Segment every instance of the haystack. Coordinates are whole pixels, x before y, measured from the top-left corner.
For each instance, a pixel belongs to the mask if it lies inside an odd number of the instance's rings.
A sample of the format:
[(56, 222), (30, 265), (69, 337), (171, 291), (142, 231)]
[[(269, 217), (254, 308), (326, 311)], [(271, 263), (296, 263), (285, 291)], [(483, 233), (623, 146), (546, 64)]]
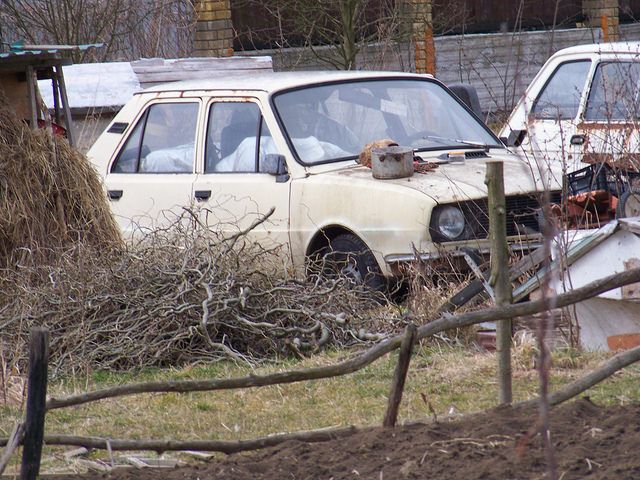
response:
[(121, 243), (120, 233), (112, 216), (97, 173), (82, 154), (73, 148), (61, 137), (54, 138), (45, 130), (31, 130), (27, 124), (18, 117), (0, 89), (0, 268), (4, 269), (13, 265), (46, 261), (62, 249), (68, 249), (79, 243), (101, 249), (116, 249)]

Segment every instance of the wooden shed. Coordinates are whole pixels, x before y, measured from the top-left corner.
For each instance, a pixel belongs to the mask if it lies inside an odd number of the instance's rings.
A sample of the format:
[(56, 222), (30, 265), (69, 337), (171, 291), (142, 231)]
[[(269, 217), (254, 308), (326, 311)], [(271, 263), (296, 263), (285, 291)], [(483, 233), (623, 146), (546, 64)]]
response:
[(34, 128), (48, 124), (51, 119), (45, 113), (46, 109), (43, 103), (39, 89), (48, 84), (52, 100), (51, 107), (54, 123), (60, 126), (64, 126), (69, 142), (74, 143), (71, 118), (66, 91), (63, 66), (72, 64), (70, 59), (65, 57), (64, 53), (69, 50), (95, 48), (101, 45), (70, 46), (66, 45), (25, 45), (21, 43), (12, 44), (9, 52), (0, 52), (0, 87), (4, 93), (7, 102), (15, 111), (17, 117), (22, 119)]

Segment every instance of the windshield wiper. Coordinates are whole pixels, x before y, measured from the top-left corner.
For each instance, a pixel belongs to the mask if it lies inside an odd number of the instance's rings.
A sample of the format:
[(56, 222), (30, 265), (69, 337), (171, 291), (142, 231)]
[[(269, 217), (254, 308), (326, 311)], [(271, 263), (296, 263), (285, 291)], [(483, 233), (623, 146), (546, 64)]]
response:
[[(443, 137), (431, 135), (425, 135), (420, 138), (427, 140), (432, 140), (443, 145), (454, 146), (456, 145), (449, 145), (451, 141), (457, 144), (472, 146), (470, 147), (486, 150), (484, 151), (489, 151), (490, 148), (496, 148), (498, 145), (493, 145), (485, 144), (468, 140), (459, 139)], [(422, 150), (421, 148), (417, 151)]]

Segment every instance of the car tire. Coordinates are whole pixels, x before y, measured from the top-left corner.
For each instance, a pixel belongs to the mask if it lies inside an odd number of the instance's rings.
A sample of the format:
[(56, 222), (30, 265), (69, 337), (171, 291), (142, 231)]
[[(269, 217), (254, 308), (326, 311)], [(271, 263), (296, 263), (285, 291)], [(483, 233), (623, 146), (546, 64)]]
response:
[(387, 283), (373, 254), (362, 240), (354, 235), (345, 233), (337, 236), (329, 242), (329, 245), (321, 250), (319, 259), (322, 263), (321, 271), (323, 276), (341, 275), (346, 277), (356, 284), (364, 285), (376, 291), (382, 292), (386, 291)]
[(616, 218), (624, 218), (638, 216), (640, 215), (640, 189), (633, 188), (621, 194), (616, 207)]

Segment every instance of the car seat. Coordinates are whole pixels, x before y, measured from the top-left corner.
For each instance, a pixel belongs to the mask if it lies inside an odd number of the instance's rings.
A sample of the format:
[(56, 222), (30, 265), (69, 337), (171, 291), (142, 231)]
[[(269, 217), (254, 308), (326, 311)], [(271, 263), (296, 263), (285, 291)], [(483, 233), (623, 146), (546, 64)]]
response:
[(221, 130), (220, 151), (221, 158), (224, 158), (234, 152), (243, 140), (249, 137), (257, 137), (258, 131), (259, 109), (253, 104), (246, 104), (246, 108), (240, 108), (233, 112), (230, 123)]

